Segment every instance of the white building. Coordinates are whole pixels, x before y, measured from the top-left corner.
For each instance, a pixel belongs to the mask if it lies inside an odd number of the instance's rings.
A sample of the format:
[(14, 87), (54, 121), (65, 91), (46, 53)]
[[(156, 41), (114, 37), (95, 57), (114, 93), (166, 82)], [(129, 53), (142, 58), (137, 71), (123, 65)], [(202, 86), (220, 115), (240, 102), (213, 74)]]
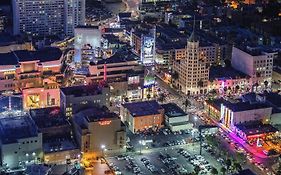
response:
[(172, 70), (173, 70), (174, 77), (172, 81), (173, 86), (175, 87), (184, 93), (189, 95), (193, 95), (200, 94), (208, 92), (207, 91), (209, 72), (208, 61), (205, 55), (200, 52), (200, 47), (198, 38), (196, 37), (194, 32), (193, 32), (187, 42), (186, 51), (186, 55), (180, 59), (178, 61), (177, 59), (173, 62), (173, 66)]
[(192, 128), (192, 123), (189, 122), (189, 118), (188, 114), (187, 114), (179, 107), (175, 104), (173, 103), (170, 103), (161, 105), (164, 109), (165, 113), (165, 123), (171, 130), (172, 131), (176, 131), (188, 129)]
[(258, 85), (264, 84), (265, 80), (266, 81), (268, 82), (268, 86), (270, 86), (272, 77), (273, 65), (273, 60), (275, 53), (270, 53), (262, 52), (259, 50), (249, 48), (249, 47), (243, 50), (233, 47), (231, 64), (235, 69), (240, 71), (248, 75), (252, 78), (252, 85), (256, 83), (260, 84)]
[(272, 113), (272, 107), (264, 103), (254, 103), (252, 104), (248, 102), (241, 102), (237, 103), (229, 103), (221, 104), (221, 120), (223, 124), (227, 127), (231, 128), (238, 124), (241, 124), (247, 122), (263, 120), (269, 120)]
[(23, 33), (35, 35), (59, 35), (64, 34), (68, 36), (72, 36), (74, 31), (74, 27), (78, 25), (84, 25), (85, 17), (85, 0), (24, 0), (12, 0), (13, 8), (13, 25), (14, 23), (13, 32), (15, 35), (18, 34)]
[(39, 161), (43, 157), (42, 148), (42, 133), (39, 132), (33, 120), (28, 116), (23, 116), (19, 117), (0, 118), (0, 137), (1, 143), (0, 141), (1, 151), (1, 164), (5, 167), (12, 169), (13, 168), (18, 168), (26, 165), (30, 163), (35, 163)]

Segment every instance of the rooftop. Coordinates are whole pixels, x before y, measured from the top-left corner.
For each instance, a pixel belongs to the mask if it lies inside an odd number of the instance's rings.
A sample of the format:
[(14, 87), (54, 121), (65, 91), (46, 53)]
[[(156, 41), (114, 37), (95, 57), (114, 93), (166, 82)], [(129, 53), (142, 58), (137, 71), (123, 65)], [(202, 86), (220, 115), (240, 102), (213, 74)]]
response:
[(210, 68), (209, 77), (211, 78), (208, 78), (212, 81), (216, 79), (223, 80), (227, 79), (231, 79), (246, 78), (247, 76), (247, 75), (229, 66), (224, 67), (220, 66), (211, 66)]
[(252, 122), (248, 122), (240, 124), (235, 125), (238, 129), (244, 132), (247, 136), (261, 134), (268, 133), (272, 133), (278, 131), (278, 129), (274, 128), (272, 125), (268, 124), (264, 124), (260, 121), (250, 121)]
[(1, 118), (0, 121), (0, 138), (3, 144), (16, 143), (17, 143), (17, 140), (20, 139), (32, 137), (36, 137), (38, 134), (38, 130), (34, 122), (31, 118), (30, 116), (21, 116), (19, 117), (15, 117)]
[(80, 86), (74, 86), (61, 88), (61, 92), (62, 91), (64, 95), (69, 96), (73, 96), (77, 97), (88, 96), (99, 95), (103, 93), (103, 90), (106, 86), (105, 87), (100, 85), (84, 85)]
[(228, 102), (230, 103), (224, 103), (225, 106), (234, 112), (238, 112), (242, 111), (253, 110), (258, 109), (271, 108), (268, 104), (262, 103), (256, 103), (252, 104), (249, 102), (244, 102), (232, 103)]
[(181, 108), (174, 103), (170, 103), (161, 105), (164, 109), (166, 117), (167, 115), (170, 118), (184, 116), (188, 115), (181, 109)]
[[(115, 54), (110, 57), (106, 59), (97, 60), (99, 61), (97, 63), (98, 65), (103, 64), (108, 64), (119, 63), (133, 61), (137, 61), (137, 56), (131, 52), (127, 50), (120, 50), (115, 53)], [(96, 63), (92, 62), (89, 64), (93, 65)]]
[(34, 109), (30, 110), (30, 114), (35, 123), (39, 129), (42, 128), (46, 128), (65, 125), (70, 125), (65, 116), (63, 116), (61, 112), (59, 107), (48, 107), (50, 108), (46, 108)]
[(220, 111), (221, 107), (221, 104), (224, 104), (231, 103), (222, 98), (217, 98), (219, 99), (206, 100), (206, 103), (210, 105), (216, 109), (216, 110)]
[(129, 103), (122, 104), (123, 107), (128, 109), (128, 110), (133, 117), (144, 116), (151, 115), (160, 114), (159, 110), (164, 109), (158, 103), (157, 101), (153, 100), (151, 101), (145, 101)]
[(49, 138), (44, 138), (43, 149), (44, 153), (47, 153), (56, 152), (69, 150), (78, 149), (78, 146), (74, 139), (71, 137), (70, 133), (69, 133), (65, 135), (61, 135), (53, 136)]
[(118, 115), (109, 111), (106, 107), (100, 108), (96, 107), (92, 107), (81, 111), (75, 114), (73, 118), (74, 122), (82, 129), (87, 129), (87, 123), (92, 122), (96, 122), (108, 120), (117, 119), (118, 117)]
[(53, 47), (50, 47), (42, 49), (36, 51), (20, 50), (7, 53), (0, 53), (0, 65), (15, 65), (19, 63), (20, 62), (33, 61), (38, 60), (41, 62), (45, 62), (58, 60), (60, 59), (62, 55), (62, 51), (58, 48)]

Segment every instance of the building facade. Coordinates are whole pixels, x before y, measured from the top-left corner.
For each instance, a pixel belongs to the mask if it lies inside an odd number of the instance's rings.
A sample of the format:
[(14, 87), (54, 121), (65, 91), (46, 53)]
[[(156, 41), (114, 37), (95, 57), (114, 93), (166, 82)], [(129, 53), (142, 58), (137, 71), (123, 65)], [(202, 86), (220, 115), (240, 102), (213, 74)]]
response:
[(105, 85), (106, 86), (100, 85), (89, 85), (85, 86), (76, 86), (61, 88), (60, 93), (60, 106), (62, 111), (64, 115), (68, 117), (72, 117), (73, 115), (74, 114), (86, 108), (92, 107), (96, 107), (109, 106), (110, 94), (109, 87)]
[(4, 118), (0, 119), (0, 125), (1, 129), (0, 134), (1, 142), (0, 147), (1, 145), (1, 162), (2, 166), (10, 169), (15, 168), (19, 168), (25, 166), (29, 164), (40, 162), (43, 156), (42, 149), (42, 133), (39, 132), (37, 127), (29, 116), (23, 116), (19, 117), (12, 117)]
[(106, 108), (90, 108), (81, 111), (73, 116), (74, 132), (77, 140), (80, 147), (81, 152), (83, 152), (83, 158), (92, 157), (98, 157), (103, 156), (112, 152), (119, 152), (125, 151), (126, 139), (126, 131), (125, 127), (121, 121), (117, 114), (109, 112)]
[(234, 47), (233, 46), (231, 65), (232, 63), (233, 69), (234, 68), (246, 74), (251, 77), (252, 81), (252, 85), (256, 84), (258, 85), (267, 86), (271, 86), (272, 75), (273, 69), (273, 60), (275, 53), (270, 53), (262, 52), (259, 50), (249, 48), (241, 49)]
[(156, 130), (164, 126), (164, 109), (155, 101), (141, 101), (143, 102), (138, 102), (128, 103), (122, 104), (120, 110), (121, 119), (128, 127), (130, 131), (134, 133), (141, 132), (148, 129)]
[(84, 25), (85, 17), (85, 0), (55, 0), (51, 1), (45, 0), (12, 0), (13, 8), (13, 23), (14, 25), (13, 32), (16, 36), (16, 34), (25, 33), (31, 35), (60, 35), (64, 34), (68, 36), (73, 34), (75, 26), (80, 25)]
[(206, 57), (200, 53), (199, 49), (200, 51), (199, 41), (193, 32), (188, 40), (186, 50), (186, 56), (179, 60), (175, 60), (173, 63), (172, 74), (173, 74), (172, 79), (172, 83), (174, 87), (178, 89), (182, 92), (188, 95), (193, 95), (206, 93), (208, 88), (209, 68), (208, 63)]

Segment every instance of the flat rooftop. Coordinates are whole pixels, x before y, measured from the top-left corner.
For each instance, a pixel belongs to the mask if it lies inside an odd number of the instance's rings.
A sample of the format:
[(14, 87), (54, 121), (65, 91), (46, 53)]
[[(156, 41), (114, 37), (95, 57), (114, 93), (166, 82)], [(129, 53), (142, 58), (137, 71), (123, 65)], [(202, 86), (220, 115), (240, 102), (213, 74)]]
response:
[(234, 112), (245, 111), (249, 110), (262, 109), (267, 108), (271, 108), (271, 106), (267, 104), (263, 103), (256, 103), (252, 104), (249, 102), (239, 102), (237, 103), (224, 103), (225, 106)]
[(260, 121), (250, 121), (252, 122), (248, 122), (240, 124), (235, 125), (238, 129), (245, 133), (247, 136), (261, 134), (272, 133), (278, 131), (278, 129), (274, 128), (272, 125), (268, 124), (264, 124)]
[(34, 122), (31, 118), (30, 116), (21, 116), (19, 117), (13, 117), (1, 118), (0, 121), (0, 138), (3, 144), (16, 143), (17, 143), (18, 139), (28, 138), (32, 137), (36, 137), (38, 134), (38, 130)]
[(70, 133), (69, 133), (65, 135), (61, 135), (53, 136), (50, 138), (44, 138), (43, 145), (43, 149), (44, 153), (50, 153), (54, 152), (65, 151), (69, 150), (78, 149), (78, 146), (74, 139), (74, 138), (71, 137)]
[(219, 99), (207, 100), (206, 99), (206, 103), (210, 105), (215, 108), (215, 109), (220, 111), (221, 107), (221, 104), (224, 104), (231, 103), (222, 98), (217, 98)]
[(50, 108), (46, 108), (34, 109), (30, 110), (30, 114), (35, 123), (39, 129), (44, 128), (48, 128), (57, 126), (70, 125), (70, 124), (64, 115), (62, 115), (62, 114), (59, 107), (48, 107)]
[(0, 65), (16, 65), (21, 62), (33, 61), (38, 60), (41, 62), (55, 61), (60, 59), (62, 55), (62, 51), (58, 48), (52, 47), (48, 47), (36, 51), (20, 50), (7, 53), (0, 53)]
[(166, 117), (167, 115), (170, 118), (178, 117), (182, 116), (186, 116), (187, 114), (178, 106), (174, 103), (170, 103), (161, 105), (164, 109)]
[(108, 86), (106, 86), (104, 87), (100, 85), (84, 85), (80, 86), (74, 86), (61, 88), (61, 92), (62, 91), (64, 95), (68, 96), (72, 96), (70, 95), (77, 97), (87, 96), (100, 95), (102, 94), (104, 88)]
[(128, 110), (133, 117), (145, 116), (150, 115), (160, 114), (159, 110), (163, 109), (159, 103), (157, 101), (153, 100), (151, 101), (145, 101), (129, 103), (122, 104), (122, 106)]
[(91, 122), (95, 122), (104, 121), (110, 119), (110, 120), (114, 119), (118, 119), (119, 117), (118, 115), (114, 113), (109, 111), (106, 107), (101, 108), (97, 107), (91, 107), (91, 108), (83, 110), (77, 113), (73, 116), (73, 121), (82, 129), (87, 129), (87, 123)]
[(232, 67), (228, 66), (224, 67), (220, 66), (211, 66), (210, 69), (209, 76), (211, 81), (216, 79), (220, 80), (233, 79), (246, 78), (247, 76), (247, 75), (237, 70)]
[[(103, 64), (108, 64), (119, 63), (133, 61), (137, 61), (137, 57), (138, 58), (135, 54), (130, 51), (126, 50), (121, 50), (119, 51), (118, 51), (113, 55), (110, 57), (106, 59), (97, 60), (99, 61), (97, 63), (98, 65)], [(89, 63), (92, 65), (95, 65), (95, 63), (93, 62)]]

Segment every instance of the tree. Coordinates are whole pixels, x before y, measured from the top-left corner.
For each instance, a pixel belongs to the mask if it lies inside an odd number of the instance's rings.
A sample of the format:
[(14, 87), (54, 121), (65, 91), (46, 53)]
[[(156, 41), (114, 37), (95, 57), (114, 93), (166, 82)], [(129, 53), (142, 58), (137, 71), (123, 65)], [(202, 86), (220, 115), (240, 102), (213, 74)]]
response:
[(233, 164), (233, 166), (235, 171), (240, 172), (242, 169), (242, 167), (240, 163), (236, 162)]
[(202, 88), (204, 84), (204, 83), (201, 78), (197, 83), (197, 86), (200, 88)]
[(214, 166), (211, 170), (211, 174), (216, 175), (218, 174), (218, 171)]
[(194, 173), (197, 175), (199, 174), (200, 170), (201, 170), (199, 166), (196, 165), (194, 168)]
[(267, 88), (269, 83), (267, 82), (269, 81), (264, 81), (265, 88)]
[(220, 170), (222, 174), (223, 175), (225, 175), (227, 170), (225, 167), (222, 167)]
[(227, 159), (225, 163), (226, 163), (227, 169), (229, 169), (232, 164), (232, 163), (231, 159)]
[(159, 95), (158, 101), (160, 102), (164, 102), (165, 100), (165, 94), (161, 93)]
[(186, 99), (183, 104), (185, 107), (185, 112), (187, 112), (187, 107), (192, 104), (190, 102), (188, 99)]

